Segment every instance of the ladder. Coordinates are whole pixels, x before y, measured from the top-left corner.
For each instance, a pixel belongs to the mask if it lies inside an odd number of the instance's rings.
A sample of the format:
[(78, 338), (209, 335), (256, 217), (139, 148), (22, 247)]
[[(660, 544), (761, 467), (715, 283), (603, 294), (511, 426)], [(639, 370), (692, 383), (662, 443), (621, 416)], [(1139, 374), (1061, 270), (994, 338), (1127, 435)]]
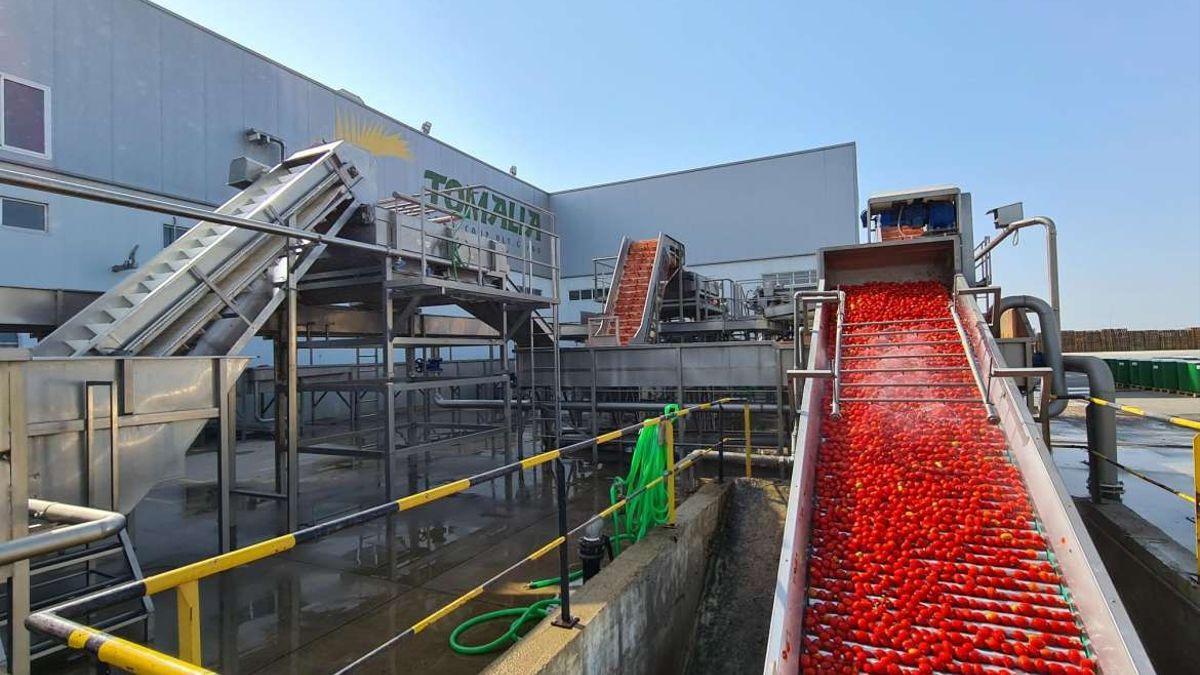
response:
[[(233, 226), (201, 221), (35, 346), (34, 355), (45, 357), (79, 357), (93, 355), (219, 355), (240, 352), (282, 300), (283, 293), (271, 276), (272, 268), (289, 256), (287, 242), (283, 237)], [(215, 212), (334, 235), (356, 214), (358, 202), (352, 189), (362, 176), (337, 155), (341, 141), (298, 152), (263, 174)], [(306, 248), (290, 269), (293, 276), (301, 276), (324, 250), (324, 244)]]

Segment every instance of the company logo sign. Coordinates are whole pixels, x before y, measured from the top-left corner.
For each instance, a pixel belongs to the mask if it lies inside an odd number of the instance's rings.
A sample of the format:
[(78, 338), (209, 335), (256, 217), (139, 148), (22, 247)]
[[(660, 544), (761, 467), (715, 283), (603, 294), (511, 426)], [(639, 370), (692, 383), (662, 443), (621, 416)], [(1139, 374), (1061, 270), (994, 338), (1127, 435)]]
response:
[(335, 137), (353, 144), (377, 156), (384, 157), (394, 157), (406, 160), (411, 159), (412, 153), (408, 143), (399, 131), (391, 132), (380, 122), (366, 122), (352, 115), (338, 112), (335, 121)]
[(541, 232), (532, 228), (541, 228), (540, 214), (518, 202), (481, 188), (466, 190), (460, 180), (426, 169), (424, 177), (427, 187), (442, 194), (432, 194), (432, 203), (460, 215), (463, 219), (480, 225), (491, 226), (519, 237), (503, 237), (504, 242), (511, 247), (517, 243), (521, 234), (541, 242)]

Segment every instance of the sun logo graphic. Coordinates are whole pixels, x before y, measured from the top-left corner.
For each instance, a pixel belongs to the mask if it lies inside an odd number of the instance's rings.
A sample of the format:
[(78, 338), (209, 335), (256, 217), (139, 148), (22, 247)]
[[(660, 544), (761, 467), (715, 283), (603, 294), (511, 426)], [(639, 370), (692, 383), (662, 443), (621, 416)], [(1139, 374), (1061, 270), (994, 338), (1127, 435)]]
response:
[(336, 138), (347, 141), (364, 149), (377, 156), (390, 156), (407, 160), (412, 158), (411, 151), (407, 142), (398, 132), (388, 132), (382, 123), (366, 123), (354, 117), (339, 112), (336, 117), (335, 124), (335, 134)]

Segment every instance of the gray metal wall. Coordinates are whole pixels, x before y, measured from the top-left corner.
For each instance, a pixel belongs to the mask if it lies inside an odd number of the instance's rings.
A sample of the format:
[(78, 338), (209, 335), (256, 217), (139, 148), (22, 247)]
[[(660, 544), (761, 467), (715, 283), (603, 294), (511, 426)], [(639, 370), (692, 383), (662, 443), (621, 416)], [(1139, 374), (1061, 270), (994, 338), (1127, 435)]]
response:
[[(383, 195), (394, 190), (411, 195), (429, 183), (427, 169), (466, 185), (483, 183), (539, 206), (546, 206), (547, 193), (143, 0), (0, 0), (0, 72), (31, 80), (51, 89), (51, 158), (47, 160), (0, 151), (0, 165), (32, 166), (209, 205), (221, 204), (235, 192), (225, 184), (230, 159), (245, 154), (270, 165), (278, 161), (278, 146), (251, 146), (242, 137), (249, 126), (283, 138), (290, 152), (321, 141), (347, 137), (373, 151), (377, 166), (369, 168)], [(120, 261), (135, 243), (141, 244), (139, 260), (147, 259), (162, 246), (161, 216), (49, 198), (0, 187), (0, 195), (49, 201), (51, 224), (49, 235), (0, 228), (0, 284), (105, 289), (116, 281), (107, 267)], [(373, 142), (354, 132), (377, 130)], [(494, 226), (483, 228), (493, 237)]]
[[(225, 184), (229, 160), (246, 154), (268, 164), (277, 161), (277, 147), (248, 145), (242, 134), (250, 126), (283, 138), (291, 151), (340, 136), (369, 147), (377, 165), (367, 168), (382, 193), (413, 193), (445, 176), (462, 184), (487, 184), (525, 201), (557, 211), (568, 275), (590, 273), (590, 258), (614, 253), (621, 235), (650, 236), (662, 229), (686, 242), (691, 263), (815, 251), (822, 246), (855, 242), (856, 184), (855, 147), (850, 144), (552, 194), (547, 193), (144, 0), (0, 0), (0, 71), (50, 87), (52, 157), (46, 160), (0, 151), (0, 165), (23, 170), (33, 167), (120, 187), (214, 206), (234, 194)], [(138, 243), (140, 263), (162, 248), (162, 216), (0, 187), (0, 194), (50, 203), (48, 234), (0, 227), (0, 284), (106, 290), (120, 278), (109, 270)], [(493, 224), (482, 227), (487, 237), (514, 240)], [(374, 131), (373, 141), (353, 132)]]
[(812, 150), (560, 192), (550, 194), (550, 207), (554, 210), (562, 237), (565, 275), (590, 274), (592, 257), (615, 255), (621, 236), (650, 237), (662, 231), (686, 243), (688, 264), (813, 252), (823, 247), (857, 242), (857, 176), (855, 144), (849, 143)]

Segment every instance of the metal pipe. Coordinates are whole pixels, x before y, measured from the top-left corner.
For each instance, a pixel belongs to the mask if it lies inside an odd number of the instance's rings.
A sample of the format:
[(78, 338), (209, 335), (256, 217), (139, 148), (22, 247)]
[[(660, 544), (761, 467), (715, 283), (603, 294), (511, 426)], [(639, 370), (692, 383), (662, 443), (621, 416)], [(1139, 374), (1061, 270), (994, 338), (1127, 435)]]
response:
[[(435, 393), (433, 401), (436, 406), (453, 409), (500, 409), (505, 405), (502, 399), (447, 399)], [(595, 409), (603, 411), (630, 412), (661, 412), (663, 404), (651, 402), (599, 402), (595, 404)], [(560, 408), (567, 410), (591, 410), (593, 404), (589, 401), (561, 401)], [(775, 404), (749, 403), (752, 412), (774, 412), (776, 408)], [(531, 409), (535, 407), (535, 403), (529, 399), (523, 399), (519, 402), (513, 399), (512, 404), (522, 408)], [(538, 402), (539, 407), (549, 403)]]
[(996, 238), (989, 241), (975, 255), (976, 262), (988, 256), (995, 247), (1008, 237), (1023, 228), (1035, 225), (1041, 225), (1046, 228), (1047, 236), (1047, 266), (1049, 284), (1050, 304), (1056, 317), (1060, 319), (1060, 306), (1058, 272), (1057, 239), (1056, 226), (1051, 218), (1043, 216), (1037, 216), (1031, 218), (1015, 221), (1004, 228)]
[[(791, 466), (793, 462), (793, 457), (784, 455), (772, 455), (757, 453), (752, 453), (749, 457), (752, 465), (764, 467)], [(735, 453), (726, 454), (722, 451), (719, 455), (704, 454), (696, 459), (708, 462), (718, 462), (722, 468), (726, 464), (741, 466), (746, 462), (746, 455)]]
[(1020, 295), (1001, 298), (994, 307), (995, 329), (998, 332), (1000, 323), (999, 318), (1010, 309), (1029, 309), (1038, 315), (1041, 326), (1043, 353), (1048, 366), (1053, 369), (1052, 392), (1056, 399), (1049, 403), (1049, 417), (1057, 417), (1067, 406), (1066, 398), (1068, 394), (1064, 370), (1060, 327), (1056, 313), (1052, 307), (1043, 300), (1034, 296)]
[(957, 312), (956, 303), (952, 300), (949, 304), (949, 309), (963, 348), (974, 381), (980, 394), (982, 403), (984, 405), (989, 422), (995, 423), (1000, 419), (990, 399), (969, 341)]
[[(1094, 462), (1092, 455), (1088, 455), (1089, 477), (1089, 492), (1093, 502), (1120, 501), (1122, 491), (1115, 463), (1119, 461), (1116, 437), (1116, 412), (1110, 408), (1089, 402), (1086, 412), (1086, 423), (1089, 452), (1097, 454), (1109, 461)], [(1087, 376), (1090, 396), (1110, 401), (1116, 399), (1116, 390), (1112, 373), (1103, 360), (1090, 356), (1064, 356), (1061, 363), (1066, 371), (1082, 373)]]
[(390, 247), (347, 239), (251, 219), (223, 214), (196, 207), (110, 190), (50, 178), (6, 169), (0, 169), (0, 184), (4, 184), (143, 210), (152, 211), (206, 222), (222, 224), (285, 237), (366, 251), (378, 255), (401, 257), (401, 251)]
[(833, 368), (834, 375), (831, 408), (831, 416), (835, 419), (840, 417), (841, 380), (842, 342), (845, 311), (845, 292), (838, 290), (838, 307), (836, 317), (835, 342), (835, 350)]
[(126, 523), (125, 517), (120, 513), (63, 503), (30, 498), (27, 503), (30, 516), (56, 523), (64, 523), (68, 526), (0, 543), (0, 566), (27, 559), (40, 555), (90, 543), (112, 536), (122, 530)]

